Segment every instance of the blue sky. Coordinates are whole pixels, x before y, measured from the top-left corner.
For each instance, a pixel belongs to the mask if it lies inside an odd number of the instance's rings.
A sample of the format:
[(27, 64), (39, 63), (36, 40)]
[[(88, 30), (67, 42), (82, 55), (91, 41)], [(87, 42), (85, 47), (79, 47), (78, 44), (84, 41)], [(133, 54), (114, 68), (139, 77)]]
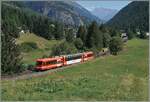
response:
[(102, 1), (98, 0), (100, 1), (96, 0), (98, 1), (94, 0), (93, 1), (87, 0), (89, 1), (84, 0), (80, 1), (82, 0), (80, 0), (76, 1), (76, 2), (81, 5), (88, 10), (91, 11), (95, 8), (100, 8), (98, 7), (107, 8), (119, 10), (124, 7), (129, 3), (132, 1), (122, 1), (124, 0), (120, 1), (107, 1), (109, 0), (105, 1), (107, 0), (104, 1), (100, 0)]

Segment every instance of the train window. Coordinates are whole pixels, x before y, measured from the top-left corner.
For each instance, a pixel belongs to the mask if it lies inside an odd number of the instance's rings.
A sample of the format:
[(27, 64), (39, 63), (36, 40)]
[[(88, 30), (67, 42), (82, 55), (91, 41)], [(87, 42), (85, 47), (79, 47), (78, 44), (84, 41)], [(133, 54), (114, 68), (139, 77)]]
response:
[(80, 59), (82, 57), (81, 53), (80, 55), (76, 55), (68, 56), (66, 58), (67, 61), (71, 60)]
[(57, 64), (57, 60), (52, 60), (54, 61), (50, 61), (46, 62), (46, 66), (47, 65)]
[(93, 56), (93, 54), (88, 54), (87, 57), (89, 57)]
[(54, 61), (50, 61), (46, 62), (46, 65), (50, 65), (62, 63), (61, 61), (57, 62), (57, 60), (52, 60)]

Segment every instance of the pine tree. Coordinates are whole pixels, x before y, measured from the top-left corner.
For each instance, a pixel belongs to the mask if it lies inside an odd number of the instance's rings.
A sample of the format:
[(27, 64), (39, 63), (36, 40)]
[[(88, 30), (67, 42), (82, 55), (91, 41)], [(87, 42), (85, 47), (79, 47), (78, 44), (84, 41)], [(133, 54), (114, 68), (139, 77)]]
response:
[(55, 27), (56, 25), (55, 30), (54, 34), (55, 32), (55, 39), (58, 40), (65, 38), (64, 37), (64, 25), (61, 23), (56, 22), (56, 23)]
[(119, 31), (114, 28), (111, 28), (109, 32), (111, 36), (112, 37), (116, 36), (120, 36), (121, 35)]
[(69, 29), (69, 30), (66, 35), (66, 41), (70, 43), (71, 43), (75, 40), (74, 39), (73, 29)]
[(108, 47), (111, 39), (111, 36), (109, 35), (109, 31), (107, 27), (103, 24), (101, 24), (99, 28), (99, 29), (102, 33), (103, 37), (102, 36), (103, 40), (103, 47)]
[(126, 31), (128, 38), (129, 39), (133, 39), (131, 38), (135, 37), (135, 34), (131, 29), (127, 29)]
[(111, 38), (111, 36), (107, 33), (103, 33), (103, 47), (109, 47), (110, 42)]
[(22, 68), (21, 70), (21, 64), (20, 59), (21, 61), (19, 48), (15, 43), (15, 39), (11, 36), (8, 34), (4, 34), (3, 32), (1, 36), (2, 40), (2, 51), (1, 56), (2, 54), (1, 59), (1, 63), (2, 61), (1, 66), (1, 70), (2, 74), (6, 74), (6, 73), (8, 74), (13, 73), (17, 73), (23, 70)]
[(102, 39), (103, 41), (103, 36), (102, 32), (99, 31), (99, 28), (96, 22), (91, 22), (93, 23), (89, 26), (88, 31), (87, 37), (86, 40), (86, 46), (89, 48), (94, 48), (94, 47), (98, 49), (101, 49), (103, 47), (103, 43)]
[(77, 38), (80, 38), (85, 44), (87, 32), (86, 30), (86, 27), (84, 26), (80, 26), (77, 33)]

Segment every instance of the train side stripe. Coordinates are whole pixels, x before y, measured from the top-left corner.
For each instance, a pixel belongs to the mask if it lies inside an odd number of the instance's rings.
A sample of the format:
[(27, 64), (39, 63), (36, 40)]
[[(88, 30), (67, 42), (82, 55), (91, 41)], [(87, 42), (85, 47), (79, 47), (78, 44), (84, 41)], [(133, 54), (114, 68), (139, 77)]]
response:
[(66, 61), (67, 65), (77, 63), (81, 62), (82, 59), (75, 59), (77, 60)]

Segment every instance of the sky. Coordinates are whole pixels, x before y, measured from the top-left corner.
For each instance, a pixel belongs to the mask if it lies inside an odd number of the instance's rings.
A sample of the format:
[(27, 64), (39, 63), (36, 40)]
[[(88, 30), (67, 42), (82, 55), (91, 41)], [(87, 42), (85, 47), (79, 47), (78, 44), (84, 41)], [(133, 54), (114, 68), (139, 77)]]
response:
[(103, 1), (102, 0), (100, 1), (101, 0), (97, 1), (99, 0), (95, 1), (97, 0), (89, 1), (91, 0), (86, 1), (82, 0), (81, 2), (80, 0), (76, 1), (76, 2), (81, 5), (88, 10), (91, 11), (96, 8), (101, 8), (99, 7), (106, 8), (119, 10), (124, 7), (132, 1), (122, 1), (124, 0), (120, 1), (105, 1), (107, 0)]

